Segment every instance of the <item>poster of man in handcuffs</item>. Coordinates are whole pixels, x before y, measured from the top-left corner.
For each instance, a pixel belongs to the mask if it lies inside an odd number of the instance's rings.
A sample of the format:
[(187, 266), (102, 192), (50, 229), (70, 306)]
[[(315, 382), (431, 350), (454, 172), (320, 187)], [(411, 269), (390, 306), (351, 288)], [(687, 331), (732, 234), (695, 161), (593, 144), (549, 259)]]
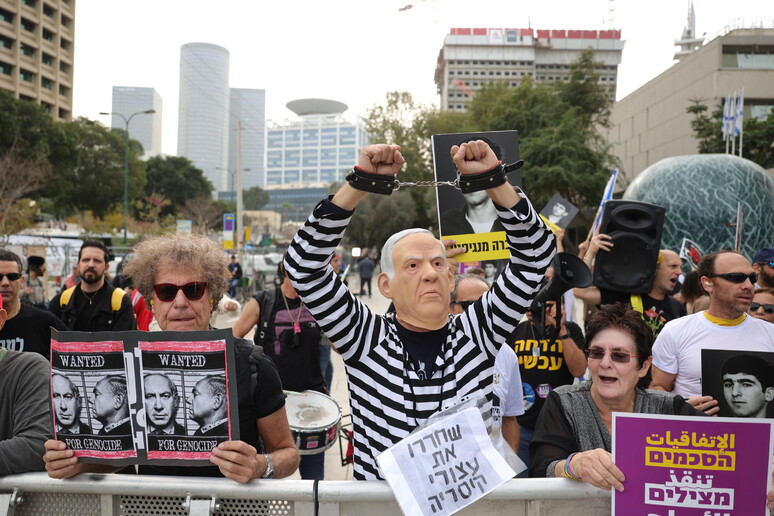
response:
[(55, 438), (64, 441), (82, 462), (110, 464), (209, 465), (210, 451), (221, 442), (238, 439), (238, 417), (232, 335), (228, 330), (200, 332), (57, 332), (52, 329), (51, 360), (52, 408)]

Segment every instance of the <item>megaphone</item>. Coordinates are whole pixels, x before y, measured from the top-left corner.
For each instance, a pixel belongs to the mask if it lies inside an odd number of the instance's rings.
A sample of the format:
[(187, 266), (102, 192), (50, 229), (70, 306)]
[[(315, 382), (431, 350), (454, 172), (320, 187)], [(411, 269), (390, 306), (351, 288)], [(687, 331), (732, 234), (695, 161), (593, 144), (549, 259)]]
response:
[(565, 292), (571, 288), (583, 288), (589, 286), (592, 281), (592, 273), (586, 264), (579, 258), (569, 253), (557, 253), (553, 261), (554, 276), (538, 293), (533, 300), (530, 309), (538, 334), (541, 339), (544, 335), (546, 302), (551, 301), (556, 301), (557, 311), (556, 321), (557, 329), (561, 322), (561, 306), (560, 299)]

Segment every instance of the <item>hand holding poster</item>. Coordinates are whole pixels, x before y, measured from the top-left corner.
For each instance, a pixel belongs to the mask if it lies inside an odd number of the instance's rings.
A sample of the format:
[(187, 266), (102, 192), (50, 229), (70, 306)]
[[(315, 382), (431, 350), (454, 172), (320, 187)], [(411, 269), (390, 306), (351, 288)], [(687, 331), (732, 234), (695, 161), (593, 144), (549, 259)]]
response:
[(478, 408), (470, 407), (434, 423), (402, 440), (378, 456), (377, 460), (404, 514), (443, 516), (453, 514), (482, 497), (515, 475), (503, 458), (495, 449), (487, 433)]
[(54, 417), (54, 436), (72, 449), (81, 462), (117, 465), (132, 464), (166, 464), (209, 465), (210, 451), (221, 442), (239, 439), (232, 334), (227, 330), (200, 332), (57, 332), (52, 329), (51, 356), (52, 410)]
[(613, 515), (673, 516), (751, 516), (767, 514), (765, 499), (771, 474), (771, 453), (774, 446), (772, 424), (766, 420), (748, 420), (621, 413), (613, 413), (613, 460), (625, 475), (624, 491), (613, 493)]

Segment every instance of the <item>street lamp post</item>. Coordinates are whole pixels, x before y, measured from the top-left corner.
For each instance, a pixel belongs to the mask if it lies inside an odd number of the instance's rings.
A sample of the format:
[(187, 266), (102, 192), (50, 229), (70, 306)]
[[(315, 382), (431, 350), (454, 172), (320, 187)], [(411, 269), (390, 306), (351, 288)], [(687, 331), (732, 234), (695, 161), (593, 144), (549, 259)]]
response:
[(136, 115), (143, 114), (155, 114), (155, 109), (144, 110), (133, 113), (127, 118), (122, 113), (116, 112), (100, 112), (100, 115), (111, 115), (118, 116), (125, 122), (125, 149), (124, 172), (124, 198), (123, 202), (124, 208), (124, 214), (123, 235), (124, 245), (127, 245), (127, 226), (129, 214), (128, 203), (128, 190), (129, 164), (128, 160), (129, 156), (129, 125), (131, 121)]

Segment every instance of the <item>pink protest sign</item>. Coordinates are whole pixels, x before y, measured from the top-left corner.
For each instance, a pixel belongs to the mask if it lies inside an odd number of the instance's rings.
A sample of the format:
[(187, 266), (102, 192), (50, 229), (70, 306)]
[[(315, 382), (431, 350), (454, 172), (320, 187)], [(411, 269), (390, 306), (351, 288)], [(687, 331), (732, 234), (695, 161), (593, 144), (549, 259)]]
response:
[(612, 514), (632, 516), (766, 516), (765, 498), (771, 476), (772, 450), (772, 423), (767, 419), (742, 420), (735, 418), (713, 418), (614, 413), (613, 418), (613, 460), (626, 476), (623, 493), (614, 492)]

